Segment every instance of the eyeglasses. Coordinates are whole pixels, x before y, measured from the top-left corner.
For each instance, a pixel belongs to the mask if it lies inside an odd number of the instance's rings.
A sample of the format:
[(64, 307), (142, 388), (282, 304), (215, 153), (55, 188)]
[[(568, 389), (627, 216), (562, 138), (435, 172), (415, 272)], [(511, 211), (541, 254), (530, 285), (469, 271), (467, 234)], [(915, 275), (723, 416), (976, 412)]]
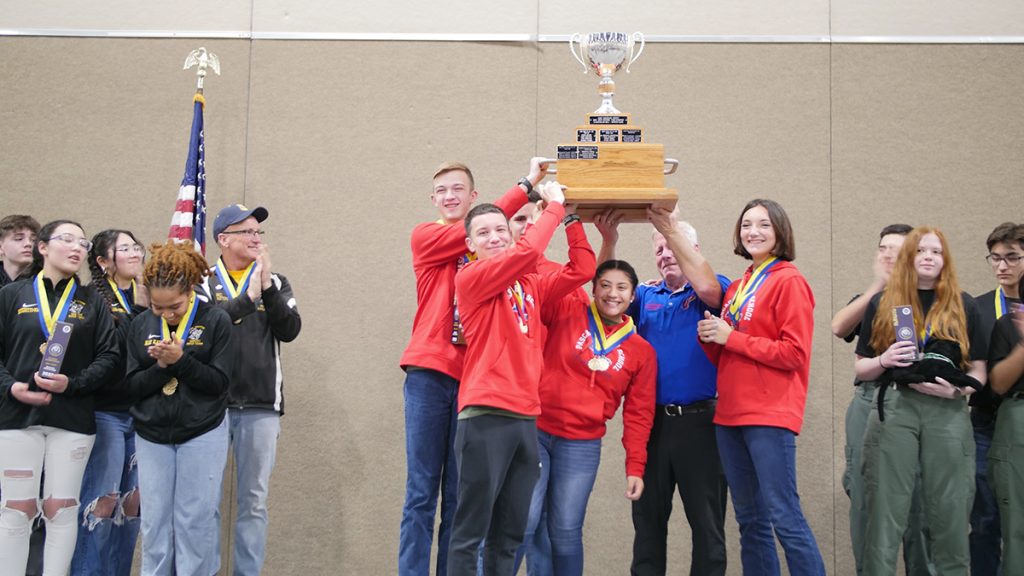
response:
[(132, 245), (125, 245), (117, 246), (115, 249), (116, 252), (124, 254), (129, 253), (136, 254), (140, 254), (144, 253), (144, 247), (138, 244)]
[(986, 259), (992, 267), (998, 267), (1001, 263), (1005, 262), (1008, 266), (1013, 267), (1019, 264), (1022, 260), (1022, 256), (1017, 254), (1009, 254), (1002, 256), (992, 253), (985, 257)]
[(84, 238), (78, 237), (70, 233), (64, 233), (62, 234), (54, 235), (49, 238), (47, 242), (55, 240), (58, 240), (65, 244), (70, 246), (76, 244), (87, 251), (91, 250), (93, 245), (92, 242)]
[(254, 238), (258, 238), (264, 235), (265, 231), (261, 230), (249, 229), (244, 230), (234, 231), (227, 231), (220, 233), (227, 235), (242, 235)]

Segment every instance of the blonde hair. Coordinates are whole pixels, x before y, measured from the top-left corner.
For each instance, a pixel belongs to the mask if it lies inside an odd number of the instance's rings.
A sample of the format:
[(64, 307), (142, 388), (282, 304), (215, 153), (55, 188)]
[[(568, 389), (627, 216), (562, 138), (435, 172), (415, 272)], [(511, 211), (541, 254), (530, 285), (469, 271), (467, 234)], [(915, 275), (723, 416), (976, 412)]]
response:
[(438, 167), (431, 179), (435, 179), (444, 174), (454, 171), (463, 171), (468, 177), (471, 190), (475, 189), (475, 183), (473, 175), (468, 166), (459, 162), (444, 162)]

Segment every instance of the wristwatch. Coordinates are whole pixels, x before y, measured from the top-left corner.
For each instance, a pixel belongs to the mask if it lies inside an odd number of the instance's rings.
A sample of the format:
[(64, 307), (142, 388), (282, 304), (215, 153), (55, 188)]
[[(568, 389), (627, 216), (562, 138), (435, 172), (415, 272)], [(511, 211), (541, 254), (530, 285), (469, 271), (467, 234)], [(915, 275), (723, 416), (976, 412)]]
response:
[(524, 177), (518, 181), (518, 184), (524, 187), (526, 191), (529, 202), (534, 203), (539, 201), (542, 199), (539, 193), (535, 191), (533, 185), (528, 178)]

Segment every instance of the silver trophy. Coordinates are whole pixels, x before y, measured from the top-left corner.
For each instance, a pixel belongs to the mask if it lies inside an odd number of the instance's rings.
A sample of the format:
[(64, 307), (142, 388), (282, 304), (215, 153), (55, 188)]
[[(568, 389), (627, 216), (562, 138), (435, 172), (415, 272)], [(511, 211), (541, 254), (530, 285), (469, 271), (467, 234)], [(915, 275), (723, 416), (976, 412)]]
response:
[[(602, 97), (602, 105), (593, 113), (598, 114), (617, 114), (621, 112), (612, 104), (615, 88), (612, 77), (625, 63), (627, 73), (629, 73), (629, 67), (642, 53), (644, 46), (644, 38), (642, 33), (598, 32), (585, 35), (574, 33), (570, 40), (570, 49), (576, 59), (583, 67), (585, 74), (592, 66), (601, 78), (598, 89)], [(639, 49), (634, 53), (636, 42), (640, 43)]]

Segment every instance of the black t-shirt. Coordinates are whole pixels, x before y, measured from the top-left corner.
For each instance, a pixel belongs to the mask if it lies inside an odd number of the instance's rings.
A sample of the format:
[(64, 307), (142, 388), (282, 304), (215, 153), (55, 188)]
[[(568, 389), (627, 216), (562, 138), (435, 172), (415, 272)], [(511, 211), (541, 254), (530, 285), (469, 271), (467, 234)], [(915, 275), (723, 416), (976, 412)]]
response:
[[(976, 297), (975, 301), (978, 306), (984, 334), (991, 339), (996, 322), (996, 316), (995, 303), (996, 291), (992, 290)], [(1001, 402), (1001, 398), (986, 385), (983, 389), (971, 395), (969, 405), (992, 412), (996, 410)], [(1012, 310), (1016, 304), (1020, 303), (1020, 299), (1006, 298), (1006, 310)]]
[[(843, 340), (848, 343), (850, 343), (854, 341), (860, 333), (860, 324), (858, 323), (849, 334), (843, 337)], [(861, 294), (856, 294), (858, 295), (853, 296), (847, 304), (847, 306), (861, 296)]]
[[(1020, 342), (1020, 336), (1012, 321), (1012, 315), (1006, 314), (997, 321), (992, 333), (988, 358), (988, 365), (990, 369), (1009, 355), (1014, 347)], [(1024, 392), (1024, 376), (1023, 374), (1011, 388), (1009, 392)]]
[[(984, 360), (988, 358), (987, 347), (987, 335), (983, 333), (982, 324), (977, 306), (972, 298), (966, 293), (962, 293), (962, 298), (965, 311), (970, 351), (968, 360)], [(882, 293), (874, 295), (869, 303), (859, 330), (859, 337), (855, 353), (862, 357), (875, 357), (879, 353), (871, 348), (872, 324), (877, 313), (880, 300)], [(935, 294), (933, 290), (918, 290), (918, 296), (921, 302), (925, 318), (935, 300)]]

